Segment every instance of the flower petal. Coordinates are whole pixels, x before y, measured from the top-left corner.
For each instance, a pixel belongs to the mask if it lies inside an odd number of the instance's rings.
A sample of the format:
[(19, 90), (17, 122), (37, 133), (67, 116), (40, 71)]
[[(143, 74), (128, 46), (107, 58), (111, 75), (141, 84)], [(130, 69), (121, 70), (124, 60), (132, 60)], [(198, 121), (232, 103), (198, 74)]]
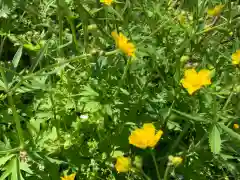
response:
[(161, 137), (163, 133), (162, 129), (161, 131), (160, 129), (154, 137), (152, 141), (149, 145), (149, 146), (153, 148), (154, 147), (155, 147)]
[(143, 149), (147, 148), (147, 142), (144, 136), (145, 136), (145, 134), (143, 130), (141, 129), (135, 129), (137, 130), (133, 131), (129, 137), (129, 144), (131, 144), (135, 146)]
[[(187, 89), (188, 93), (191, 95), (196, 91), (201, 88), (201, 85), (199, 84), (194, 85), (193, 83), (189, 82), (185, 79), (182, 79), (181, 82), (184, 88)], [(196, 78), (195, 81), (198, 81)]]
[(240, 50), (238, 50), (233, 54), (232, 54), (231, 58), (232, 56), (232, 64), (236, 65), (240, 63)]
[(184, 75), (186, 77), (197, 76), (197, 73), (195, 69), (193, 68), (191, 69), (189, 69), (185, 70)]
[(206, 69), (203, 69), (199, 71), (198, 75), (201, 80), (201, 84), (203, 85), (207, 85), (211, 84), (211, 78), (210, 80), (211, 73), (212, 72)]
[(131, 159), (129, 157), (125, 157), (121, 156), (117, 158), (117, 163), (116, 161), (115, 167), (119, 174), (121, 172), (125, 172), (129, 171), (129, 170), (131, 166)]
[(116, 31), (113, 31), (111, 34), (115, 41), (118, 41), (119, 37), (119, 36)]
[(143, 129), (146, 134), (151, 137), (154, 137), (155, 135), (155, 126), (151, 123), (146, 123), (143, 125)]

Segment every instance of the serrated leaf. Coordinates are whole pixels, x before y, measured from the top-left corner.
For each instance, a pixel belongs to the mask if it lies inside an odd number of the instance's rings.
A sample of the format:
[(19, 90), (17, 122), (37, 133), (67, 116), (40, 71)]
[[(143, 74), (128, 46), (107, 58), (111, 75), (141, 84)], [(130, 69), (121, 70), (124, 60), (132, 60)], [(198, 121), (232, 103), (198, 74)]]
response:
[(6, 178), (7, 177), (11, 175), (12, 173), (11, 179), (16, 180), (14, 179), (18, 180), (22, 179), (20, 177), (20, 172), (18, 167), (18, 163), (19, 163), (18, 159), (16, 157), (12, 159), (11, 158), (11, 162), (10, 160), (9, 162), (4, 168), (5, 170), (3, 174), (1, 175), (0, 180), (5, 180)]
[(205, 119), (204, 119), (201, 117), (195, 115), (191, 115), (183, 112), (178, 111), (178, 110), (173, 109), (171, 110), (178, 114), (189, 119), (200, 122), (209, 123), (209, 121), (208, 121)]
[(99, 96), (99, 94), (93, 89), (89, 86), (85, 86), (84, 89), (80, 94), (80, 95), (85, 96)]
[(14, 56), (12, 61), (14, 68), (17, 68), (18, 65), (22, 55), (22, 51), (23, 47), (22, 46), (20, 47), (19, 48), (15, 55)]
[(5, 90), (7, 88), (3, 82), (4, 81), (0, 80), (0, 90)]
[(31, 166), (25, 162), (20, 162), (20, 169), (28, 173), (29, 174), (33, 174), (33, 172), (29, 167)]
[(10, 8), (7, 6), (3, 4), (4, 5), (0, 5), (2, 6), (0, 9), (0, 17), (3, 18), (8, 18), (8, 16), (10, 13)]
[(216, 125), (214, 125), (211, 130), (210, 134), (209, 135), (209, 142), (210, 148), (212, 153), (217, 154), (219, 154), (221, 149), (221, 140), (220, 133)]
[(8, 161), (14, 156), (16, 155), (12, 154), (9, 154), (11, 155), (6, 155), (0, 158), (0, 167), (3, 165), (7, 163), (7, 161)]
[(232, 130), (232, 129), (229, 128), (222, 123), (219, 123), (219, 126), (232, 137), (240, 141), (240, 135)]

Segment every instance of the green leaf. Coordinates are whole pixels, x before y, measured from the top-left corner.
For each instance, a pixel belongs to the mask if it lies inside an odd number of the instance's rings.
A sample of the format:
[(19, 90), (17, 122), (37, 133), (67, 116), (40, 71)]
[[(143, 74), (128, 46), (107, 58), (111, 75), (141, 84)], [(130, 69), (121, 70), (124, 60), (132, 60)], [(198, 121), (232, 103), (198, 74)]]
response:
[(85, 86), (83, 90), (80, 94), (80, 95), (85, 96), (99, 96), (99, 94), (93, 89), (89, 86)]
[(13, 63), (14, 68), (17, 68), (18, 65), (22, 55), (22, 51), (23, 47), (21, 45), (18, 50), (14, 56), (13, 59), (12, 63)]
[(128, 95), (130, 95), (130, 93), (126, 90), (122, 88), (120, 88), (120, 90), (123, 94)]
[(9, 154), (11, 155), (6, 155), (0, 158), (0, 167), (6, 163), (8, 161), (14, 156), (16, 155), (12, 154)]
[(116, 157), (124, 156), (124, 153), (123, 152), (118, 150), (115, 150), (111, 153), (113, 158), (118, 158)]
[(33, 172), (29, 167), (31, 166), (25, 162), (20, 162), (20, 169), (28, 173), (29, 174), (33, 174)]
[(229, 128), (222, 123), (218, 123), (219, 125), (225, 132), (229, 134), (230, 137), (231, 135), (231, 137), (236, 139), (240, 141), (240, 135), (232, 130), (232, 129)]
[(6, 88), (6, 87), (2, 80), (0, 80), (0, 90), (5, 90)]
[(11, 176), (11, 180), (22, 180), (23, 178), (21, 176), (19, 164), (19, 160), (20, 159), (16, 158), (15, 157), (14, 162), (12, 169)]
[(217, 154), (219, 154), (221, 149), (221, 140), (220, 133), (216, 125), (214, 125), (211, 130), (210, 134), (209, 135), (209, 142), (210, 148), (212, 153)]
[(178, 110), (173, 109), (171, 110), (178, 114), (189, 119), (194, 120), (200, 122), (210, 123), (208, 121), (202, 118), (195, 115), (191, 115), (183, 112), (178, 111)]
[(0, 178), (0, 180), (5, 180), (6, 178), (7, 177), (11, 175), (11, 179), (14, 180), (19, 180), (24, 178), (21, 178), (19, 167), (19, 161), (17, 157), (16, 157), (14, 158), (4, 167), (5, 171)]
[(30, 72), (33, 72), (39, 63), (40, 63), (44, 56), (48, 48), (48, 42), (45, 43), (45, 44), (41, 49), (33, 63), (31, 67)]

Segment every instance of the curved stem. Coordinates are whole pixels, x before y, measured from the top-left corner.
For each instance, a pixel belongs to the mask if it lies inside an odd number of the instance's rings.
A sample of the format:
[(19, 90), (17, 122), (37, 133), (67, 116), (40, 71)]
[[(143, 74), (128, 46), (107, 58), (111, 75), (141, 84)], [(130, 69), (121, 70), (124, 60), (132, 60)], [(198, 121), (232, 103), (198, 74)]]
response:
[(139, 172), (142, 176), (143, 174), (143, 177), (147, 180), (151, 180), (151, 178), (147, 176), (143, 170), (144, 169), (139, 169)]
[(167, 180), (167, 177), (170, 169), (170, 165), (167, 165), (167, 167), (164, 174), (164, 180)]
[(127, 73), (131, 63), (131, 59), (130, 58), (127, 62), (127, 63), (124, 68), (124, 72), (119, 83), (119, 87), (118, 88), (114, 94), (113, 96), (116, 97), (118, 95), (120, 88), (121, 88), (125, 78), (126, 78)]
[(152, 150), (151, 149), (151, 153), (154, 163), (156, 169), (158, 180), (162, 180), (161, 179), (160, 173), (158, 167), (155, 156)]

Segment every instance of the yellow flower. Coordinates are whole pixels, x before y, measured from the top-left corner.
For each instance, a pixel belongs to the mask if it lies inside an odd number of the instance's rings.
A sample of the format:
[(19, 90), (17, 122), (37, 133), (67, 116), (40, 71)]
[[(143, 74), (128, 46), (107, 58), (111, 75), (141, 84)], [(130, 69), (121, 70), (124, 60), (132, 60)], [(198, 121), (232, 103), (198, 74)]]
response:
[(113, 31), (111, 34), (113, 37), (115, 41), (117, 47), (123, 52), (129, 56), (135, 57), (135, 51), (136, 49), (133, 43), (127, 41), (129, 40), (121, 33), (118, 34), (116, 31)]
[(100, 0), (100, 2), (104, 3), (106, 5), (110, 6), (113, 2), (113, 0)]
[(234, 53), (233, 53), (231, 57), (232, 57), (232, 64), (236, 65), (240, 63), (240, 49), (238, 50)]
[(219, 5), (215, 6), (213, 9), (209, 9), (208, 11), (208, 15), (213, 16), (219, 16), (222, 11), (222, 10), (224, 6), (225, 5)]
[(177, 166), (181, 164), (183, 160), (182, 157), (180, 157), (174, 156), (176, 157), (172, 156), (169, 156), (168, 159), (169, 159), (169, 163), (172, 165)]
[(121, 156), (119, 157), (117, 157), (117, 161), (115, 165), (115, 167), (118, 173), (123, 172), (128, 172), (130, 170), (131, 166), (131, 159), (129, 157), (125, 157)]
[(61, 177), (61, 180), (74, 180), (76, 175), (76, 173), (74, 173), (68, 176)]
[(188, 93), (191, 95), (196, 91), (201, 88), (205, 85), (210, 85), (211, 83), (211, 76), (210, 78), (211, 71), (207, 70), (208, 69), (203, 69), (198, 72), (197, 73), (195, 69), (187, 69), (186, 71), (185, 69), (184, 79), (181, 80), (181, 82), (184, 88), (187, 89)]
[(143, 128), (139, 129), (139, 128), (133, 131), (129, 137), (129, 143), (137, 147), (144, 149), (148, 147), (152, 148), (155, 147), (155, 146), (161, 137), (164, 131), (160, 130), (155, 134), (155, 126), (151, 123), (147, 123), (143, 125)]
[(239, 129), (239, 125), (235, 123), (233, 126), (234, 129)]

